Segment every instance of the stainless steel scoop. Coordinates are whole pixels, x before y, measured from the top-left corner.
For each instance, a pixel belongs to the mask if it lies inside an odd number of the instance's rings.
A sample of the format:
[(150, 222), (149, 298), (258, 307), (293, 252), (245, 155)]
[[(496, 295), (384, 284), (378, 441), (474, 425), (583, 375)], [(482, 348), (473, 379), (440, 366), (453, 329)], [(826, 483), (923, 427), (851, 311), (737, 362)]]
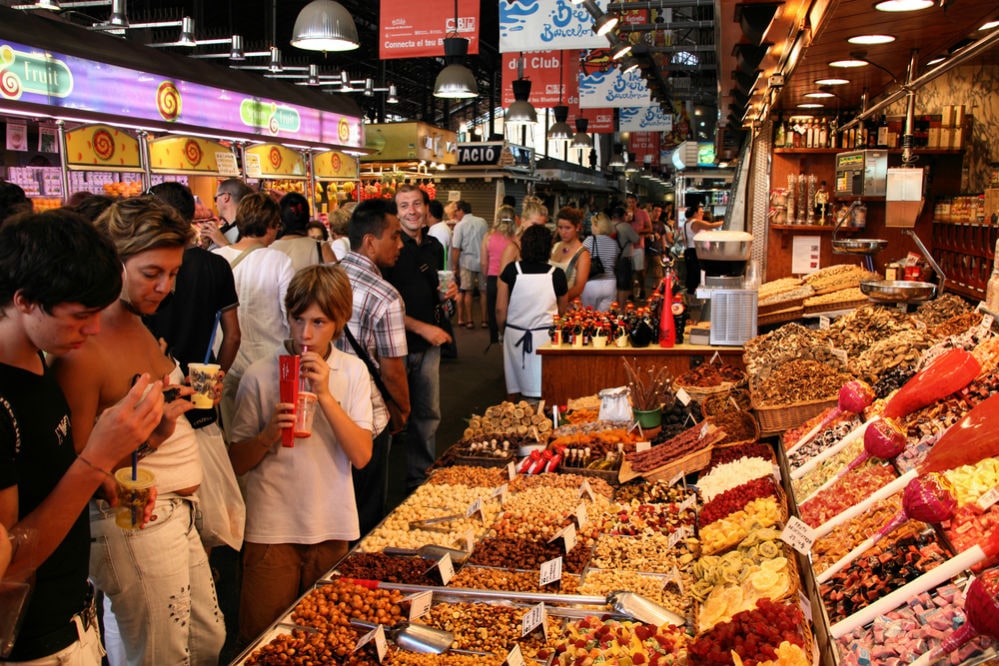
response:
[(450, 555), (452, 562), (457, 563), (464, 563), (471, 554), (465, 551), (433, 544), (428, 544), (415, 548), (386, 547), (382, 549), (383, 553), (389, 555), (401, 555), (408, 556), (417, 555), (423, 558), (436, 561), (442, 558), (445, 554)]
[[(427, 654), (441, 654), (447, 651), (454, 641), (453, 633), (425, 625), (407, 622), (401, 622), (391, 627), (386, 627), (385, 632), (387, 638), (401, 648), (408, 651)], [(375, 629), (377, 625), (357, 619), (351, 619), (351, 625), (368, 631)]]

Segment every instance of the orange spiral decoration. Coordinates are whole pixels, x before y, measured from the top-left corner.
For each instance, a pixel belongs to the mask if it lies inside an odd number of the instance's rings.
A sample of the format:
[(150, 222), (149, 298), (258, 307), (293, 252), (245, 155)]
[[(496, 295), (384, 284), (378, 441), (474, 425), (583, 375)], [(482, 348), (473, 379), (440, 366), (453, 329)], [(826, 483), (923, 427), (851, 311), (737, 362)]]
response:
[(189, 163), (196, 166), (201, 162), (203, 155), (200, 145), (195, 140), (189, 140), (185, 143), (184, 150), (184, 154)]
[(97, 157), (103, 160), (110, 160), (114, 154), (115, 150), (114, 139), (110, 132), (105, 129), (98, 129), (94, 131), (91, 139), (93, 151)]
[(20, 79), (15, 73), (6, 69), (0, 70), (0, 94), (11, 99), (18, 99), (22, 92)]
[(163, 119), (172, 122), (177, 120), (181, 111), (181, 96), (179, 91), (172, 81), (164, 81), (157, 87), (156, 100), (157, 109)]

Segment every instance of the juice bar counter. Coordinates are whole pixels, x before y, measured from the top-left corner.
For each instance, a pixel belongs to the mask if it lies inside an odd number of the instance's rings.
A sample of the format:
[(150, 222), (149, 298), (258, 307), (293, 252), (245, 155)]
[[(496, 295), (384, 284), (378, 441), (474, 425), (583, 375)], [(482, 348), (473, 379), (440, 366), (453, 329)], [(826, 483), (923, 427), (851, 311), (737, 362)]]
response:
[(669, 348), (653, 346), (641, 348), (608, 346), (603, 348), (562, 346), (546, 344), (537, 350), (542, 359), (542, 398), (549, 404), (566, 404), (569, 399), (587, 395), (593, 395), (605, 388), (626, 385), (627, 381), (623, 360), (628, 359), (640, 372), (649, 367), (667, 365), (674, 379), (700, 363), (710, 361), (717, 353), (721, 362), (744, 369), (742, 346), (717, 346), (682, 344)]

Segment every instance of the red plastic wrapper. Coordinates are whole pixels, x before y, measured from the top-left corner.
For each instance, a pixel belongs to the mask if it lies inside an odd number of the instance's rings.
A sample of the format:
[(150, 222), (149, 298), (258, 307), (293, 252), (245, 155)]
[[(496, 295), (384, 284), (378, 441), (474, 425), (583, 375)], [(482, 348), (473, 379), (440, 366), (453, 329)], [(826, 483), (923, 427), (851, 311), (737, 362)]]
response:
[[(300, 356), (292, 355), (279, 355), (279, 379), (280, 401), (286, 403), (297, 404), (299, 381)], [(294, 447), (294, 428), (288, 427), (282, 429), (282, 447)]]

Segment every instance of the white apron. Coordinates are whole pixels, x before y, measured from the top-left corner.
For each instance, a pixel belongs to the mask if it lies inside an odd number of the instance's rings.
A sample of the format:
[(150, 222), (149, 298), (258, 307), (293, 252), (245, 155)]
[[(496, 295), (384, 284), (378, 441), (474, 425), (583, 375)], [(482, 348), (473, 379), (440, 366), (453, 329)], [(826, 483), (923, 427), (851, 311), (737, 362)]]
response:
[(521, 271), (521, 262), (516, 262), (517, 277), (510, 294), (504, 338), (504, 369), (507, 393), (519, 393), (525, 397), (541, 398), (541, 357), (534, 351), (547, 340), (547, 332), (557, 311), (557, 301), (552, 278), (555, 267), (551, 267), (546, 273), (526, 274)]

